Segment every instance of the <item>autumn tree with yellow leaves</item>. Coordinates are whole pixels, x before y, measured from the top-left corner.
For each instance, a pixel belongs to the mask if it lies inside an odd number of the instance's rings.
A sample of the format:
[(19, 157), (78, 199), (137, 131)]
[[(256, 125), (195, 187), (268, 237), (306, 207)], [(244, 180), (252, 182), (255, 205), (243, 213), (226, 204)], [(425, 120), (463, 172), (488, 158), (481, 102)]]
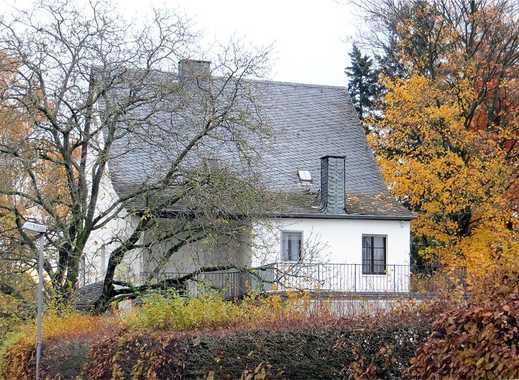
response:
[[(31, 274), (36, 263), (35, 256), (20, 243), (16, 222), (16, 214), (25, 215), (27, 211), (27, 205), (24, 200), (2, 194), (0, 198), (0, 340), (18, 324), (24, 320), (32, 316), (33, 306), (33, 292), (35, 283)], [(10, 57), (0, 54), (0, 145), (6, 144), (10, 142), (21, 142), (25, 136), (29, 133), (29, 129), (26, 116), (7, 101), (4, 95), (8, 86), (12, 84), (13, 78), (10, 74), (12, 68), (16, 66), (16, 61)], [(6, 191), (14, 189), (23, 182), (23, 178), (20, 174), (20, 168), (11, 160), (1, 159), (0, 164), (0, 189)]]
[(508, 190), (514, 174), (513, 169), (506, 161), (506, 150), (499, 146), (493, 133), (465, 128), (465, 121), (457, 99), (435, 82), (422, 76), (414, 76), (407, 80), (399, 80), (387, 83), (386, 110), (384, 119), (378, 123), (380, 135), (372, 135), (371, 140), (378, 154), (380, 164), (393, 193), (419, 213), (413, 224), (413, 232), (421, 245), (420, 253), (429, 259), (454, 267), (466, 267), (472, 270), (485, 270), (497, 260), (513, 260), (517, 253), (517, 232), (509, 224), (515, 222), (510, 205)]
[(463, 268), (473, 275), (483, 274), (495, 265), (519, 259), (518, 185), (519, 147), (518, 141), (519, 127), (519, 25), (514, 16), (514, 3), (506, 0), (461, 2), (454, 0), (428, 0), (396, 1), (388, 0), (380, 2), (365, 1), (361, 5), (378, 27), (375, 31), (379, 44), (381, 29), (386, 36), (385, 59), (393, 59), (400, 69), (397, 74), (387, 73), (381, 78), (386, 90), (382, 103), (383, 117), (373, 121), (374, 128), (369, 140), (374, 148), (386, 180), (395, 196), (418, 213), (413, 225), (415, 247), (420, 258), (451, 268)]

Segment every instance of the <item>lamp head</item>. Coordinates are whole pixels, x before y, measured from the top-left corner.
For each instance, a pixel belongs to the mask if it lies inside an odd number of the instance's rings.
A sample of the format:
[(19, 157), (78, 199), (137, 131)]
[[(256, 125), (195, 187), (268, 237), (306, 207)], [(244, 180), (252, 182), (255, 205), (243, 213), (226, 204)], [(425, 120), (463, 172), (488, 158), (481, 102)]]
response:
[(33, 222), (27, 221), (23, 224), (22, 228), (24, 229), (24, 230), (36, 233), (44, 233), (47, 231), (47, 227), (45, 225)]

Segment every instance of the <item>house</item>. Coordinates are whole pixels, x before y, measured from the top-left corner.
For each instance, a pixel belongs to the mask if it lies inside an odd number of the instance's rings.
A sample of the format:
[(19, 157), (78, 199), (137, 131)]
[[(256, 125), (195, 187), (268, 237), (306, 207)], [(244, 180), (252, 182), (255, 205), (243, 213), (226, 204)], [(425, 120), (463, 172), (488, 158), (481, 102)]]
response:
[[(185, 248), (161, 270), (161, 276), (178, 276), (206, 266), (231, 264), (241, 268), (260, 268), (247, 284), (265, 281), (267, 289), (303, 288), (347, 292), (408, 292), (410, 269), (410, 222), (414, 215), (391, 197), (367, 141), (362, 127), (344, 87), (255, 80), (247, 82), (261, 97), (262, 108), (271, 130), (269, 140), (255, 147), (258, 151), (257, 174), (266, 188), (287, 196), (291, 200), (282, 207), (263, 216), (270, 223), (251, 226), (253, 240), (262, 244), (244, 244), (240, 242), (227, 242), (218, 247), (218, 254), (195, 243)], [(160, 161), (152, 147), (127, 137), (113, 149), (125, 149), (125, 154), (110, 159), (109, 172), (104, 179), (101, 201), (118, 197), (124, 197), (132, 188), (153, 180), (152, 166)], [(97, 232), (89, 247), (92, 253), (90, 261), (96, 270), (90, 273), (85, 265), (84, 283), (100, 280), (111, 244), (106, 244), (116, 230), (124, 231), (134, 228), (131, 213), (123, 213), (123, 217)], [(166, 247), (159, 244), (150, 251), (135, 250), (126, 262), (124, 275), (139, 279), (144, 274), (152, 272), (155, 260)], [(237, 282), (234, 272), (200, 275), (212, 284), (226, 289), (244, 286), (242, 278)], [(180, 63), (178, 80), (186, 76), (209, 73), (209, 62), (185, 60)], [(165, 215), (161, 223), (174, 223), (174, 217)], [(143, 236), (143, 242), (154, 236)], [(227, 155), (224, 161), (232, 160)]]

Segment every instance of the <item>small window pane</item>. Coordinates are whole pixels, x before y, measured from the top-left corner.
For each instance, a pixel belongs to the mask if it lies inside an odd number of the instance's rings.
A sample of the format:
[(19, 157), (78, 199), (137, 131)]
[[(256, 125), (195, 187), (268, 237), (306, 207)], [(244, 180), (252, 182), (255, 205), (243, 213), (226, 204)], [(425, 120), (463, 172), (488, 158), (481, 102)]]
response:
[(362, 255), (363, 272), (365, 273), (370, 271), (371, 253), (371, 237), (367, 236), (363, 236), (363, 257)]
[(373, 237), (374, 247), (377, 248), (381, 248), (383, 249), (385, 245), (385, 236), (375, 236)]
[(302, 245), (302, 232), (282, 232), (282, 249), (281, 256), (282, 260), (287, 261), (298, 261), (301, 259)]

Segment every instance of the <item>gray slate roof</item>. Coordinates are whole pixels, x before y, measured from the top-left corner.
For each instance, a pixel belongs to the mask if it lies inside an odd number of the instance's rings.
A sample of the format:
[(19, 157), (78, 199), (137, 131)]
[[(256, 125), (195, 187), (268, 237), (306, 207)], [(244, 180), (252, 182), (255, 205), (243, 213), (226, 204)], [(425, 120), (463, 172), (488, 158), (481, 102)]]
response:
[[(287, 194), (287, 199), (293, 199), (287, 205), (285, 216), (310, 215), (315, 217), (319, 215), (318, 196), (320, 185), (320, 158), (326, 155), (346, 155), (346, 213), (350, 216), (381, 216), (405, 219), (412, 218), (413, 214), (396, 202), (388, 193), (386, 186), (367, 142), (361, 125), (345, 88), (332, 86), (266, 81), (250, 81), (251, 86), (258, 92), (262, 109), (272, 134), (268, 140), (255, 146), (260, 157), (255, 169), (267, 188), (275, 192)], [(126, 154), (110, 159), (110, 170), (114, 187), (120, 195), (145, 182), (153, 182), (156, 163), (161, 161), (161, 150), (134, 139), (121, 139), (114, 147), (115, 152), (130, 149)], [(301, 186), (297, 173), (298, 169), (311, 171), (313, 181), (309, 188)], [(217, 153), (230, 163), (235, 159), (231, 150)]]

